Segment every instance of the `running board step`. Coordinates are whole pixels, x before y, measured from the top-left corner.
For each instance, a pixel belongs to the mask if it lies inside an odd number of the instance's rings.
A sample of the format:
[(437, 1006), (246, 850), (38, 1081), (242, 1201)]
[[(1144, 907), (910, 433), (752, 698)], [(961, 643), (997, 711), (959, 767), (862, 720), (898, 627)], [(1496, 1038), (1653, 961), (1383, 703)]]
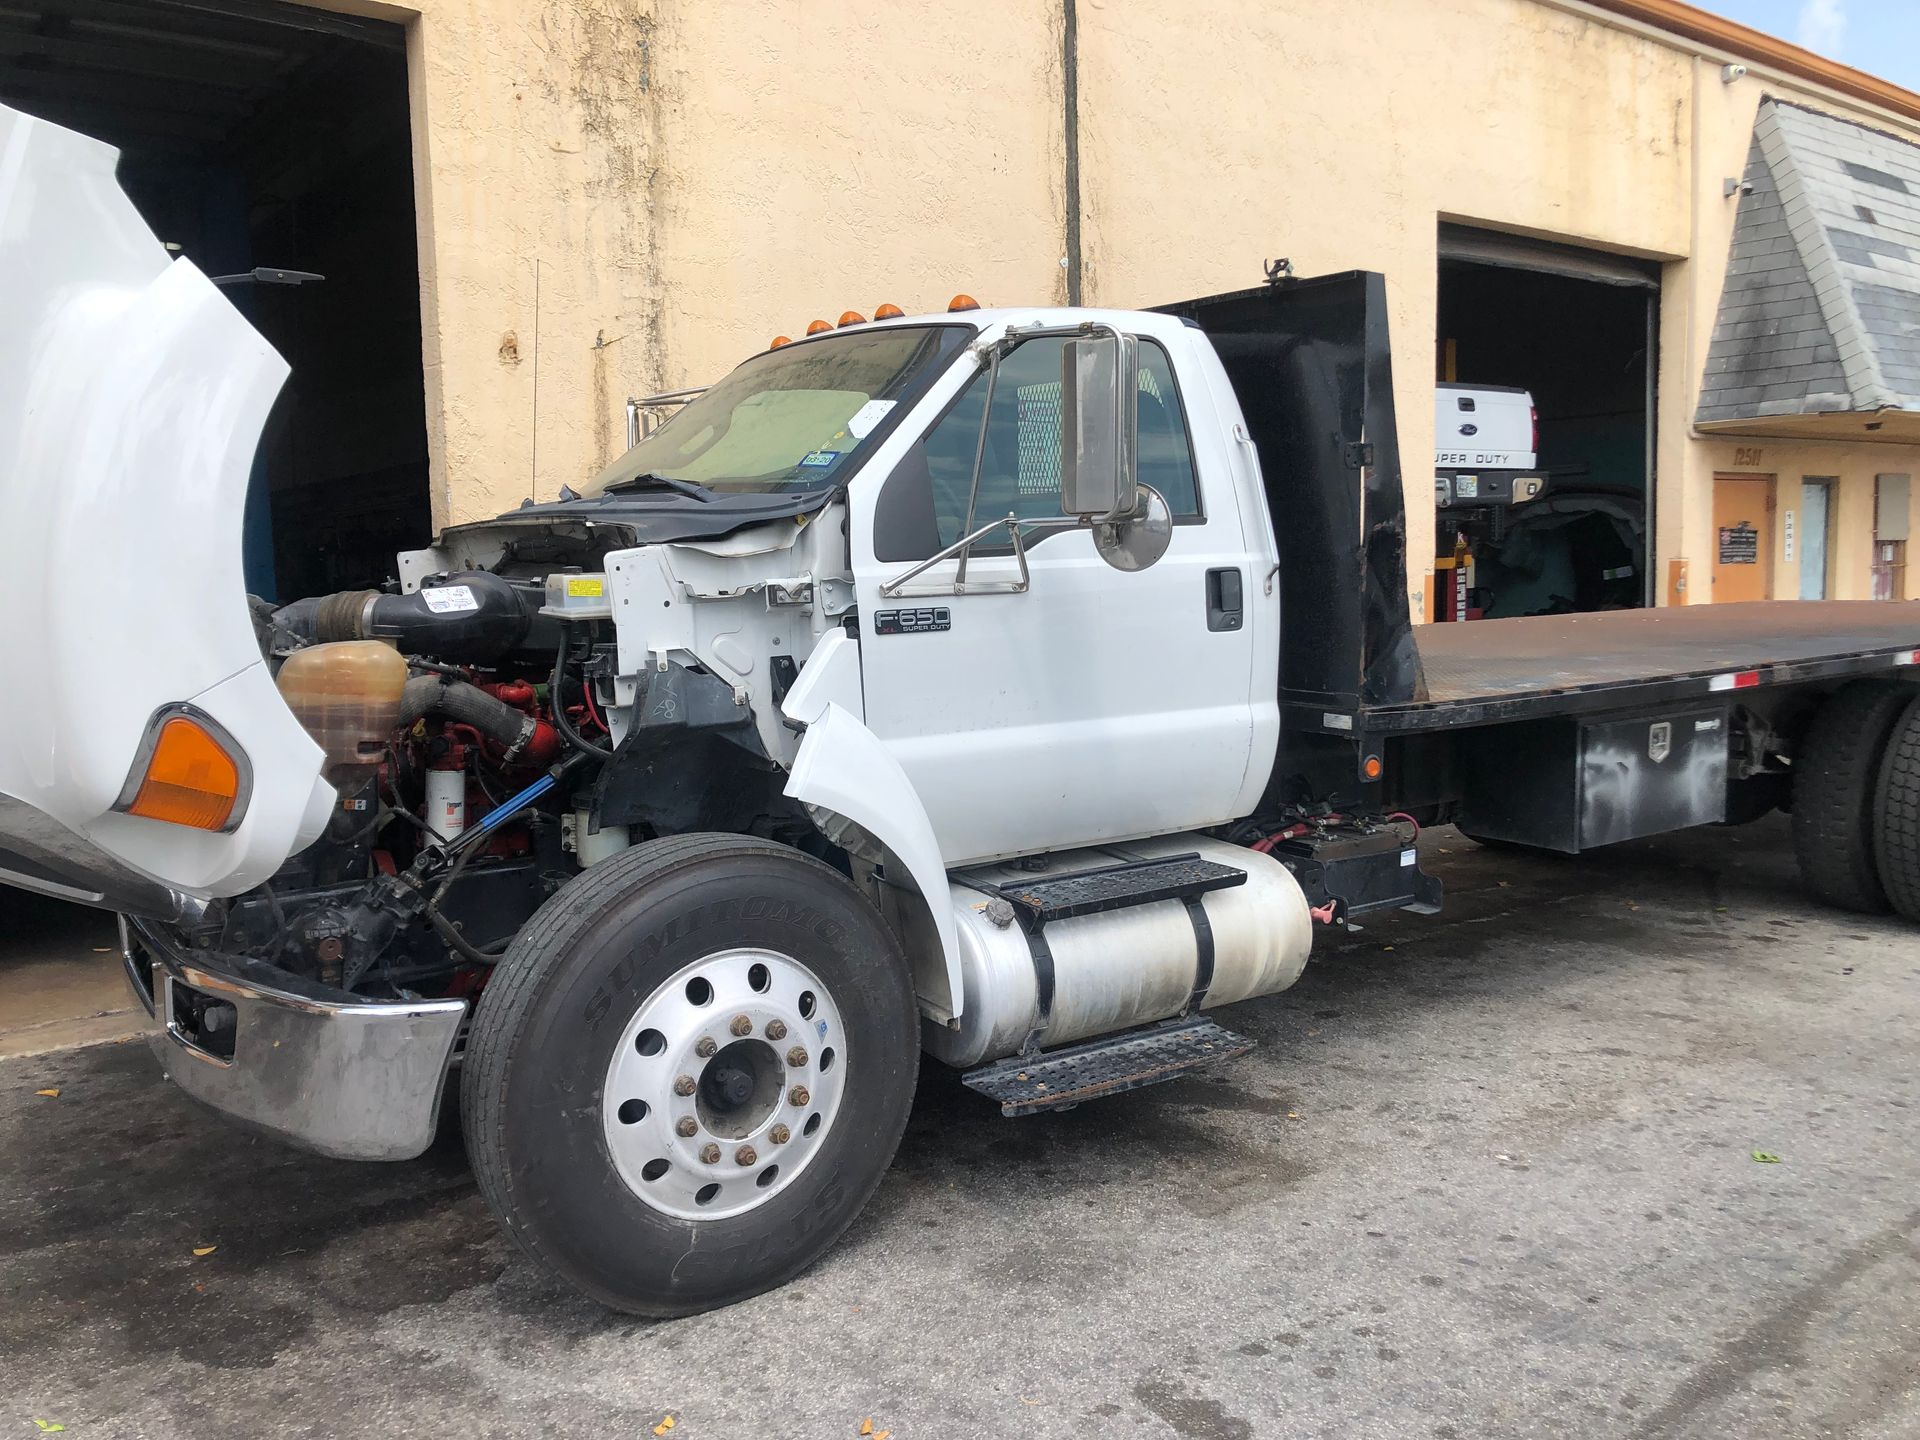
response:
[(1201, 858), (1197, 853), (1131, 862), (1000, 887), (1000, 895), (1012, 905), (1029, 931), (1052, 921), (1167, 900), (1185, 900), (1210, 891), (1243, 885), (1248, 877), (1243, 870)]
[(965, 1072), (961, 1078), (968, 1087), (1000, 1103), (1005, 1116), (1020, 1116), (1044, 1110), (1070, 1108), (1083, 1102), (1171, 1080), (1199, 1067), (1243, 1055), (1254, 1048), (1256, 1041), (1223, 1029), (1210, 1019), (1191, 1015), (1029, 1057), (1012, 1057)]

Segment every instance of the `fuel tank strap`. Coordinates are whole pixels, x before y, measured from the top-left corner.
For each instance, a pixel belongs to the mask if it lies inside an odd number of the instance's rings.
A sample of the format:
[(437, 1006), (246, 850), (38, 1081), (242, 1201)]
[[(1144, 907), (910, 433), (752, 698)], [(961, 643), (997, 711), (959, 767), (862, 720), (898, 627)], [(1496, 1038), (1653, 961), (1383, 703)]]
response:
[(1214, 933), (1205, 910), (1202, 895), (1190, 894), (1184, 898), (1184, 905), (1194, 932), (1196, 947), (1194, 984), (1184, 1013), (1191, 1013), (1202, 1007), (1213, 980), (1216, 952)]

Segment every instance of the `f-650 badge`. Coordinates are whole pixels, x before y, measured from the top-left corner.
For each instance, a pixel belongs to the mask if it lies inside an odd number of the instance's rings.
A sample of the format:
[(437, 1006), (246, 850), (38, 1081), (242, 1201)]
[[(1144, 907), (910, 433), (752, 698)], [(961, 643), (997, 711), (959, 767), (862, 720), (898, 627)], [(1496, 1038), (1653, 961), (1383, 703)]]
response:
[(914, 634), (949, 631), (951, 627), (949, 607), (922, 607), (918, 608), (881, 611), (874, 614), (875, 635)]

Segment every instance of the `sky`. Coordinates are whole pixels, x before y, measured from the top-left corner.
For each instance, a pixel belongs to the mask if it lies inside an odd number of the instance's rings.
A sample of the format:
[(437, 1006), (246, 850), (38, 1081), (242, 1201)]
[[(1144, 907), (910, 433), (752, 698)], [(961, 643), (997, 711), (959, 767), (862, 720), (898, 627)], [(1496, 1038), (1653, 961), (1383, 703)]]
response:
[(1704, 9), (1798, 43), (1807, 49), (1920, 92), (1920, 0), (1693, 0)]

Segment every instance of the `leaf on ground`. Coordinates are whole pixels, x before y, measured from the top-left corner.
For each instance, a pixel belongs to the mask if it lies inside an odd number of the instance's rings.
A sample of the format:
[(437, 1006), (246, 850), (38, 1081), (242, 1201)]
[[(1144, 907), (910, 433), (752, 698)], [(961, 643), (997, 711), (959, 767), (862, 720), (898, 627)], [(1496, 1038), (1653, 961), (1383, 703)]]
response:
[(672, 1414), (667, 1414), (653, 1429), (653, 1433), (657, 1436), (663, 1436), (673, 1429), (676, 1423)]
[(59, 1098), (61, 1091), (59, 1088), (46, 1088), (35, 1092), (37, 1096), (48, 1098)]
[(196, 1257), (203, 1258), (212, 1254), (218, 1249), (217, 1245), (210, 1245), (202, 1247), (194, 1247), (191, 1253)]
[(61, 1423), (35, 1418), (33, 1422), (42, 1433), (51, 1433), (64, 1431), (66, 1427)]
[(1765, 1164), (1772, 1164), (1781, 1163), (1781, 1156), (1767, 1151), (1757, 1149), (1751, 1152), (1751, 1157), (1754, 1162)]
[(872, 1417), (865, 1417), (861, 1423), (857, 1433), (861, 1436), (872, 1436), (874, 1432), (874, 1423)]

